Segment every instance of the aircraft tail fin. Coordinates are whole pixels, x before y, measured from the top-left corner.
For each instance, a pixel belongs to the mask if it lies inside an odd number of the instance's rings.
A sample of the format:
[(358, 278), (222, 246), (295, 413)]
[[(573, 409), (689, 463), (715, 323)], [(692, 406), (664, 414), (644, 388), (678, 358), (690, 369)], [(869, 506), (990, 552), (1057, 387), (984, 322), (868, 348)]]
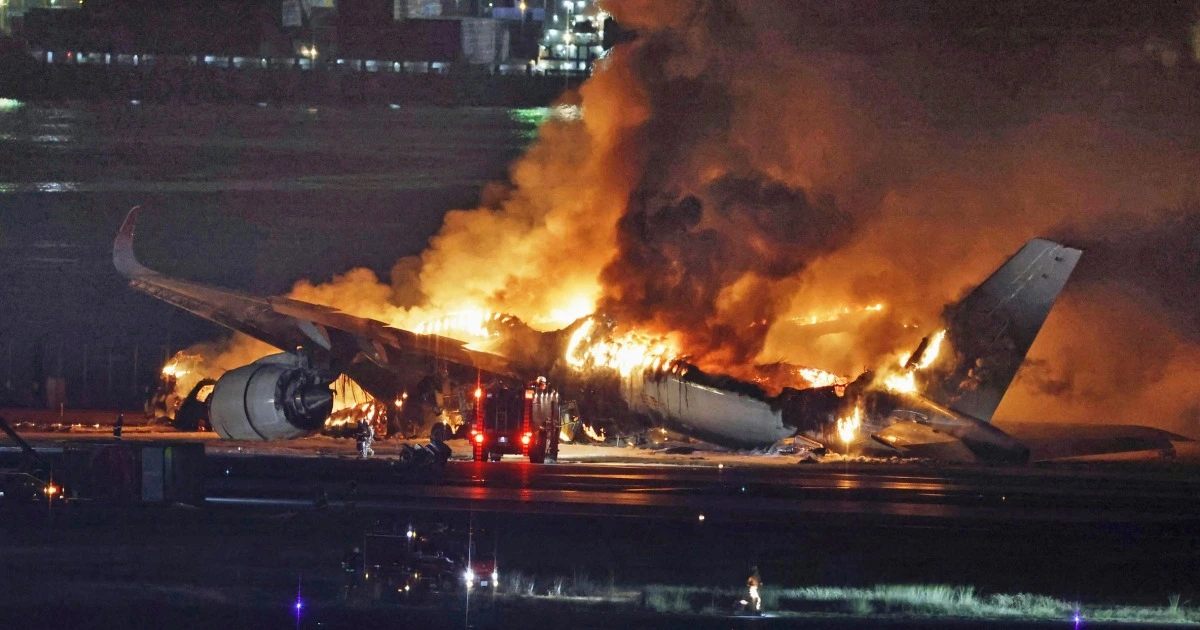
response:
[[(943, 317), (946, 330), (944, 339), (930, 338), (949, 346), (939, 349), (922, 375), (923, 395), (942, 406), (984, 422), (989, 422), (1024, 360), (1028, 351), (1083, 252), (1045, 239), (1035, 239), (1030, 241), (961, 301), (946, 308)], [(934, 341), (924, 340), (914, 356), (938, 348)]]

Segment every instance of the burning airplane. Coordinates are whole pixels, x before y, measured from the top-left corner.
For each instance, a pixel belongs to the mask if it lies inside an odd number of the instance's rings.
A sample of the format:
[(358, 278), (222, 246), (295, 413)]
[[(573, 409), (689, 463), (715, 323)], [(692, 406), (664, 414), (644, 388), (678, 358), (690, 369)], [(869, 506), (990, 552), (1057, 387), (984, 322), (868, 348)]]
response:
[(973, 291), (943, 312), (944, 329), (925, 338), (911, 355), (848, 381), (815, 369), (776, 365), (758, 382), (705, 372), (679, 354), (669, 339), (631, 330), (597, 313), (559, 330), (541, 333), (510, 317), (473, 317), (469, 327), (488, 340), (486, 351), (444, 334), (447, 325), (409, 331), (319, 305), (285, 297), (259, 297), (164, 276), (139, 264), (133, 250), (138, 208), (131, 210), (114, 242), (114, 264), (133, 288), (277, 348), (280, 352), (227, 372), (218, 379), (209, 398), (211, 427), (224, 438), (254, 440), (298, 438), (320, 431), (333, 409), (331, 383), (346, 374), (379, 401), (400, 400), (410, 385), (426, 375), (432, 358), (449, 380), (465, 384), (500, 379), (526, 384), (547, 376), (585, 418), (628, 416), (710, 443), (740, 449), (762, 449), (799, 434), (837, 452), (879, 447), (891, 453), (970, 461), (1025, 462), (1030, 454), (1025, 446), (989, 422), (1082, 252), (1041, 238), (1030, 241)]

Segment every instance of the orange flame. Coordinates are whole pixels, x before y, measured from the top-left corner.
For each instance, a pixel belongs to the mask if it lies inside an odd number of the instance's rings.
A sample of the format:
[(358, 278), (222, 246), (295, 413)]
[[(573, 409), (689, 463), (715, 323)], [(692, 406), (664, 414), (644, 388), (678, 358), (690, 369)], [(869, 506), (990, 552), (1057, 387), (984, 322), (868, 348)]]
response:
[(858, 431), (862, 424), (863, 416), (863, 410), (861, 405), (855, 407), (853, 414), (847, 417), (839, 418), (836, 421), (836, 429), (839, 437), (844, 445), (848, 445), (855, 440)]
[[(898, 393), (917, 393), (917, 386), (915, 380), (915, 373), (927, 368), (935, 362), (939, 355), (947, 331), (943, 329), (933, 335), (918, 360), (916, 364), (900, 373), (889, 374), (884, 378), (883, 385), (886, 389)], [(899, 358), (901, 367), (908, 365), (913, 357), (908, 355), (901, 355)]]
[(637, 331), (628, 332), (616, 338), (608, 331), (599, 329), (594, 319), (589, 317), (571, 336), (565, 354), (566, 363), (575, 369), (604, 368), (615, 370), (625, 377), (640, 369), (665, 370), (676, 357), (678, 351), (670, 341), (662, 337), (656, 337)]

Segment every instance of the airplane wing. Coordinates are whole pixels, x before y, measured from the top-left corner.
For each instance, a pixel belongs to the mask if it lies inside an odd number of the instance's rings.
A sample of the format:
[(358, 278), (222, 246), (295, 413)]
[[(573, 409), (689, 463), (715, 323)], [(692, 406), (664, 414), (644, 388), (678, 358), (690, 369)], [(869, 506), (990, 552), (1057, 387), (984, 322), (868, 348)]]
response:
[(959, 438), (924, 424), (913, 421), (901, 421), (893, 424), (870, 436), (875, 440), (885, 446), (898, 451), (905, 456), (959, 462), (979, 462), (978, 456)]
[(519, 376), (508, 360), (500, 356), (467, 348), (463, 342), (435, 335), (422, 335), (389, 326), (383, 322), (354, 316), (329, 307), (282, 297), (258, 297), (235, 291), (168, 277), (145, 267), (136, 259), (133, 248), (139, 207), (135, 207), (128, 214), (114, 242), (113, 261), (117, 270), (128, 279), (131, 287), (234, 331), (241, 332), (287, 352), (303, 348), (347, 364), (360, 354), (379, 366), (387, 368), (408, 355), (433, 357), (502, 376)]

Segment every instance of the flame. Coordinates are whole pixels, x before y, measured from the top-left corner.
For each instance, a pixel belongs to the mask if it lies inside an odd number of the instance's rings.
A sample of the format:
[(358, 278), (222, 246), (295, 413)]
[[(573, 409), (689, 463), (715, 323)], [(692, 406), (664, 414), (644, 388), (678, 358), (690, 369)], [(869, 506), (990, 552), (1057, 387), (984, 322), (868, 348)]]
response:
[(572, 367), (578, 370), (593, 368), (606, 368), (615, 370), (625, 377), (639, 369), (665, 370), (675, 359), (678, 352), (667, 339), (636, 331), (628, 332), (618, 337), (613, 336), (610, 331), (598, 330), (595, 318), (588, 317), (571, 336), (565, 354), (565, 361)]
[(802, 378), (804, 379), (814, 387), (826, 387), (836, 385), (846, 385), (847, 378), (816, 368), (801, 367), (797, 370)]
[(845, 446), (855, 440), (859, 428), (861, 427), (863, 418), (863, 411), (861, 406), (856, 406), (852, 415), (845, 417), (836, 419), (836, 429), (841, 440)]
[(569, 301), (566, 306), (551, 309), (548, 316), (534, 320), (533, 324), (545, 326), (551, 328), (561, 328), (567, 326), (576, 321), (593, 313), (595, 309), (595, 298), (584, 297), (580, 296)]
[(884, 387), (896, 393), (916, 393), (917, 388), (915, 383), (913, 371), (906, 371), (900, 374), (894, 374), (887, 376), (884, 382)]
[(501, 314), (476, 308), (470, 308), (452, 312), (424, 321), (417, 325), (414, 330), (417, 334), (446, 336), (464, 341), (489, 339), (497, 334), (490, 330), (488, 324), (501, 318)]
[(885, 306), (882, 302), (859, 307), (853, 307), (843, 306), (835, 310), (815, 313), (805, 316), (792, 317), (790, 321), (799, 326), (807, 326), (836, 321), (847, 315), (859, 313), (871, 313), (884, 311)]
[(598, 431), (594, 429), (591, 425), (582, 422), (582, 429), (587, 436), (594, 441), (601, 442), (605, 441), (606, 437), (605, 432), (602, 428)]
[[(883, 386), (890, 391), (909, 394), (918, 392), (915, 380), (915, 373), (924, 370), (934, 363), (938, 357), (947, 331), (943, 329), (933, 335), (926, 346), (917, 364), (911, 368), (899, 373), (893, 373), (886, 376), (883, 382)], [(901, 355), (898, 360), (902, 368), (907, 365), (912, 358), (911, 355)]]
[(176, 353), (162, 366), (160, 378), (152, 397), (153, 413), (172, 417), (191, 391), (200, 381), (208, 376), (204, 359), (198, 354), (184, 350)]
[[(162, 368), (161, 373), (164, 377), (172, 377), (178, 379), (189, 376), (195, 377), (187, 379), (189, 392), (191, 387), (203, 377), (201, 373), (204, 361), (200, 355), (185, 350), (181, 350), (173, 355)], [(183, 395), (189, 393), (184, 390)]]
[(386, 413), (382, 402), (373, 399), (334, 411), (325, 421), (321, 431), (325, 435), (335, 437), (352, 437), (358, 434), (360, 420), (365, 420), (374, 428), (376, 435), (381, 437), (386, 434)]
[(933, 336), (922, 355), (920, 362), (916, 367), (917, 370), (922, 370), (928, 367), (935, 361), (940, 351), (941, 344), (945, 337), (947, 331), (944, 328)]

